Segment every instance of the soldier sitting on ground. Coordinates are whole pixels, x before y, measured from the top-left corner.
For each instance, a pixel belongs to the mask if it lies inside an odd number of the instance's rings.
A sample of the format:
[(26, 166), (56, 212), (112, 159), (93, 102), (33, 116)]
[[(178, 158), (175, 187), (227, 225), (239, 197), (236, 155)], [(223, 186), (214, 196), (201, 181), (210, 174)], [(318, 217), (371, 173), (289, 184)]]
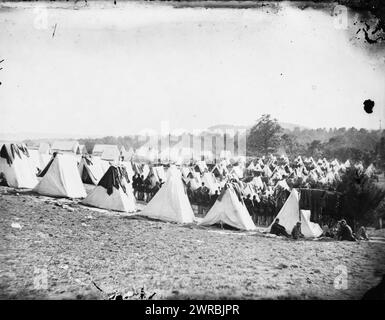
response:
[(357, 232), (357, 234), (356, 235), (358, 240), (369, 240), (369, 238), (367, 234), (366, 230), (364, 226), (361, 226)]
[(286, 230), (283, 226), (279, 224), (279, 219), (275, 219), (275, 220), (271, 227), (270, 232), (272, 234), (276, 234), (274, 235), (281, 236), (290, 237)]
[(337, 235), (337, 239), (343, 241), (356, 241), (351, 228), (346, 222), (346, 220), (342, 219), (339, 224), (340, 225), (339, 228)]
[(293, 239), (298, 240), (296, 239), (303, 238), (304, 238), (304, 236), (301, 231), (301, 222), (297, 222), (295, 226), (293, 227), (291, 235), (292, 235)]

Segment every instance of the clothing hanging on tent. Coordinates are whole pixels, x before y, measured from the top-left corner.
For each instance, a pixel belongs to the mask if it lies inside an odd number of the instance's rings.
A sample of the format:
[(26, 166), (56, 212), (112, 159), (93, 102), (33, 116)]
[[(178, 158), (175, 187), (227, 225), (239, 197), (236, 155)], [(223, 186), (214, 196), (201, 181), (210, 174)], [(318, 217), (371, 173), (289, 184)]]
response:
[(117, 189), (122, 188), (122, 189), (126, 194), (126, 189), (122, 181), (123, 176), (121, 171), (120, 171), (118, 166), (115, 171), (113, 168), (115, 167), (111, 166), (110, 167), (106, 173), (101, 179), (98, 184), (98, 185), (103, 187), (107, 190), (107, 194), (110, 195), (112, 194), (114, 186)]

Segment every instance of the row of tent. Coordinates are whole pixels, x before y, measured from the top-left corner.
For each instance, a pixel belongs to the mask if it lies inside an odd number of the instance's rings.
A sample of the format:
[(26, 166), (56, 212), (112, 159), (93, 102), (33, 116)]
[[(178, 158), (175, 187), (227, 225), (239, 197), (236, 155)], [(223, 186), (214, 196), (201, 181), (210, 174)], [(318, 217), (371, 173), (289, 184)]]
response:
[[(282, 187), (288, 189), (288, 180), (294, 181), (300, 179), (304, 183), (315, 181), (326, 185), (330, 185), (341, 179), (341, 174), (351, 165), (349, 160), (342, 164), (335, 160), (329, 163), (325, 158), (316, 162), (311, 157), (303, 159), (298, 157), (290, 164), (286, 158), (277, 159), (274, 155), (268, 158), (261, 158), (255, 161), (251, 161), (247, 166), (244, 162), (240, 162), (235, 165), (230, 165), (224, 160), (209, 169), (205, 161), (197, 161), (194, 166), (181, 166), (182, 176), (191, 189), (195, 190), (201, 187), (203, 182), (209, 189), (211, 195), (220, 190), (229, 178), (235, 179), (249, 195), (259, 195), (263, 190), (266, 195), (273, 193), (276, 187)], [(87, 157), (80, 157), (76, 156), (81, 177), (83, 182), (96, 185), (110, 165), (110, 161), (103, 159), (99, 156)], [(165, 181), (164, 167), (160, 165), (149, 165), (145, 163), (140, 164), (136, 162), (119, 161), (114, 162), (125, 166), (130, 178), (134, 173), (138, 173), (145, 179), (150, 173), (152, 179)], [(51, 158), (50, 154), (41, 154), (35, 150), (28, 149), (30, 166), (40, 171), (46, 167)], [(358, 171), (363, 171), (369, 176), (375, 175), (376, 170), (372, 163), (365, 171), (361, 162), (353, 165)], [(24, 183), (20, 179), (11, 183), (16, 187), (25, 187), (30, 188), (35, 181), (31, 179), (23, 178), (28, 181)], [(20, 167), (17, 172), (23, 171), (22, 166), (18, 160), (15, 166)], [(24, 173), (22, 177), (28, 177)]]
[[(167, 147), (162, 150), (150, 147), (147, 143), (135, 150), (131, 147), (128, 151), (122, 146), (103, 144), (96, 144), (93, 148), (92, 155), (106, 161), (118, 162), (122, 160), (131, 162), (152, 164), (157, 163), (172, 163), (181, 166), (189, 165), (193, 162), (195, 166), (199, 166), (201, 173), (205, 170), (206, 163), (215, 164), (215, 168), (211, 171), (217, 176), (224, 176), (229, 174), (227, 166), (232, 168), (230, 174), (235, 176), (236, 178), (241, 179), (248, 173), (253, 172), (263, 174), (270, 179), (275, 180), (280, 180), (288, 178), (301, 178), (304, 182), (308, 181), (319, 181), (324, 184), (330, 184), (340, 179), (340, 174), (348, 168), (352, 166), (349, 160), (341, 164), (337, 159), (329, 162), (326, 158), (316, 160), (311, 157), (303, 157), (299, 156), (292, 161), (285, 155), (278, 156), (271, 155), (251, 161), (246, 165), (247, 161), (246, 157), (242, 156), (233, 156), (229, 150), (222, 150), (220, 153), (219, 162), (213, 157), (213, 153), (209, 150), (203, 151), (185, 147)], [(41, 143), (39, 148), (31, 151), (32, 155), (40, 165), (44, 167), (50, 154), (57, 152), (74, 154), (80, 156), (88, 153), (84, 145), (80, 145), (77, 141), (69, 141), (57, 140), (50, 146), (46, 143)], [(376, 172), (372, 163), (365, 171), (361, 162), (354, 164), (357, 169), (364, 171), (368, 175), (372, 176)], [(205, 161), (201, 160), (204, 156)]]
[[(112, 144), (95, 144), (90, 155), (99, 157), (104, 160), (111, 161), (120, 161), (118, 160), (152, 163), (156, 162), (169, 163), (173, 163), (177, 165), (188, 164), (202, 159), (203, 157), (206, 161), (213, 162), (215, 159), (213, 152), (209, 150), (199, 150), (188, 147), (165, 147), (159, 150), (148, 145), (150, 143), (146, 143), (135, 150), (132, 147), (127, 150), (124, 146), (120, 146)], [(55, 152), (68, 153), (78, 155), (84, 155), (88, 154), (86, 147), (73, 140), (57, 140), (50, 145), (45, 142), (40, 143), (39, 147), (36, 146), (32, 148), (43, 154), (52, 154)], [(237, 161), (245, 159), (244, 157), (233, 156), (229, 150), (222, 150), (219, 154), (219, 159), (225, 159), (228, 161)]]
[[(210, 192), (220, 191), (220, 195), (214, 205), (199, 224), (206, 225), (222, 223), (244, 230), (255, 230), (255, 226), (241, 198), (247, 194), (252, 194), (266, 187), (260, 176), (254, 176), (252, 180), (246, 183), (240, 179), (230, 182), (240, 172), (253, 171), (243, 164), (238, 164), (239, 171), (227, 167), (225, 163), (220, 163), (210, 171), (203, 161), (197, 163), (192, 167), (181, 167), (179, 171), (176, 166), (171, 166), (166, 172), (163, 167), (126, 162), (121, 162), (114, 165), (97, 157), (82, 157), (80, 163), (77, 157), (69, 154), (55, 153), (40, 173), (38, 179), (33, 169), (34, 165), (32, 153), (24, 145), (4, 144), (0, 151), (0, 173), (4, 175), (9, 185), (18, 188), (30, 188), (39, 194), (57, 197), (84, 198), (82, 203), (88, 205), (111, 210), (130, 212), (137, 210), (130, 181), (134, 173), (138, 173), (146, 177), (150, 175), (154, 179), (166, 181), (165, 185), (161, 188), (140, 214), (158, 219), (183, 223), (191, 223), (195, 218), (186, 193), (185, 184), (198, 179), (210, 188)], [(279, 213), (280, 223), (290, 230), (295, 223), (299, 220), (303, 221), (303, 227), (305, 236), (316, 236), (320, 231), (319, 226), (310, 222), (310, 212), (299, 210), (298, 195), (294, 188), (289, 197)], [(263, 169), (267, 167), (273, 172), (277, 167), (282, 169), (282, 164), (273, 159), (258, 159), (259, 166)], [(329, 167), (342, 167), (338, 162), (330, 163), (324, 161), (317, 163), (318, 168)], [(83, 182), (97, 185), (87, 197)], [(217, 169), (227, 175), (227, 179), (218, 180), (213, 171)], [(280, 180), (274, 185), (290, 190), (285, 180)], [(297, 161), (296, 166), (293, 170), (306, 166)], [(370, 169), (375, 172), (374, 166), (369, 166), (366, 171)], [(345, 168), (351, 163), (344, 163)]]
[[(31, 187), (33, 191), (41, 195), (57, 197), (84, 198), (81, 203), (88, 205), (105, 209), (129, 212), (136, 211), (135, 199), (129, 181), (126, 169), (120, 165), (110, 165), (94, 189), (87, 195), (79, 173), (79, 168), (76, 157), (68, 154), (55, 153), (47, 165), (39, 174), (40, 182), (33, 173), (28, 152), (24, 147), (13, 144), (8, 144), (1, 147), (0, 170), (10, 185), (14, 184), (13, 177), (19, 180), (16, 187)], [(166, 182), (140, 214), (157, 219), (181, 223), (194, 223), (194, 214), (188, 199), (180, 170), (173, 166), (167, 170)], [(234, 187), (229, 184), (224, 189), (217, 201), (200, 224), (209, 225), (221, 222), (242, 230), (255, 230), (255, 227), (242, 200), (236, 194)], [(160, 170), (155, 170), (159, 176), (165, 174)], [(83, 162), (84, 166), (89, 164)]]
[[(70, 140), (59, 140), (53, 142), (51, 146), (45, 142), (40, 143), (39, 147), (30, 147), (29, 149), (41, 155), (51, 155), (56, 152), (75, 155), (80, 156), (88, 155), (88, 152), (86, 146), (80, 144), (76, 141)], [(93, 148), (92, 155), (100, 158), (107, 161), (118, 161), (125, 158), (128, 159), (132, 157), (133, 151), (132, 149), (127, 151), (123, 146), (119, 147), (116, 145), (100, 144), (96, 144)]]

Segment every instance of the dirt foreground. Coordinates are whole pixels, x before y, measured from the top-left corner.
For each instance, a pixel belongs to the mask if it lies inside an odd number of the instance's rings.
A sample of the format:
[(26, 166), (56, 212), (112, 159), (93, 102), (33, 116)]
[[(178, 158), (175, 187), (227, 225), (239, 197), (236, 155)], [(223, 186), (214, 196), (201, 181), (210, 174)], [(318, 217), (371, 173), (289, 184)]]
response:
[[(0, 216), (1, 248), (0, 271), (0, 299), (106, 299), (109, 293), (117, 291), (129, 299), (139, 299), (138, 293), (143, 286), (147, 296), (154, 294), (153, 299), (217, 298), (256, 299), (359, 299), (365, 291), (378, 283), (385, 270), (385, 242), (379, 237), (372, 242), (296, 241), (267, 236), (259, 232), (248, 233), (212, 228), (203, 228), (195, 225), (185, 226), (146, 219), (136, 215), (121, 214), (85, 207), (72, 200), (49, 198), (0, 186)], [(100, 292), (93, 282), (105, 293)]]

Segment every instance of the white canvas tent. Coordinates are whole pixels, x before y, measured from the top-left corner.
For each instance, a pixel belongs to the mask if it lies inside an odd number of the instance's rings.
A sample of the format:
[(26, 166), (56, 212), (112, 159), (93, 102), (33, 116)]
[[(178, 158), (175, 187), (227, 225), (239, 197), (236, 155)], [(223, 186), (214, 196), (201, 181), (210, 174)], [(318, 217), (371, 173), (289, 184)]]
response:
[(369, 176), (367, 177), (372, 177), (375, 173), (376, 169), (375, 171), (375, 168), (373, 164), (370, 164), (365, 171), (365, 175)]
[(255, 230), (256, 228), (252, 220), (244, 203), (240, 201), (233, 186), (227, 183), (213, 206), (199, 224), (202, 225), (212, 225), (220, 223), (223, 223), (238, 229), (243, 230)]
[(260, 176), (256, 177), (255, 176), (251, 182), (251, 183), (259, 189), (263, 189), (263, 186), (264, 188), (263, 182)]
[(260, 199), (258, 195), (257, 189), (254, 185), (249, 182), (250, 183), (245, 183), (242, 192), (244, 196), (246, 196), (250, 195), (251, 199), (252, 198), (255, 196), (258, 202), (260, 202)]
[[(322, 233), (322, 228), (317, 224), (310, 221), (310, 210), (303, 210), (302, 209), (300, 213), (299, 204), (299, 192), (293, 188), (288, 198), (276, 217), (275, 219), (279, 218), (279, 224), (285, 227), (286, 231), (290, 234), (293, 228), (299, 220), (301, 223), (301, 230), (305, 237), (319, 237)], [(270, 231), (271, 225), (268, 227), (268, 231)]]
[(274, 189), (276, 189), (280, 188), (285, 190), (290, 191), (290, 188), (287, 183), (286, 180), (280, 180), (282, 181), (278, 181), (274, 187)]
[(62, 140), (58, 140), (53, 142), (51, 149), (52, 153), (55, 152), (65, 153), (76, 154), (81, 154), (79, 142), (70, 140), (68, 141)]
[(120, 160), (120, 152), (117, 146), (115, 145), (109, 147), (104, 150), (101, 156), (101, 159), (104, 160), (116, 163)]
[(32, 160), (20, 149), (18, 145), (14, 144), (5, 144), (1, 147), (0, 154), (0, 172), (5, 178), (7, 182), (8, 186), (16, 188), (34, 188), (38, 182), (37, 178), (33, 169)]
[(243, 170), (239, 167), (241, 166), (233, 166), (232, 170), (231, 168), (230, 174), (232, 174), (236, 176), (237, 178), (242, 179), (243, 177)]
[(166, 180), (166, 176), (165, 171), (163, 166), (154, 166), (151, 168), (151, 172), (155, 175), (154, 176), (157, 182), (160, 182), (160, 178), (163, 182)]
[(194, 171), (189, 174), (188, 184), (189, 182), (191, 189), (195, 191), (196, 190), (202, 186), (202, 180), (199, 173)]
[(102, 167), (103, 174), (106, 173), (110, 166), (111, 165), (109, 161), (105, 160), (103, 160), (99, 157), (95, 157), (94, 155), (93, 159), (99, 159), (101, 167)]
[(38, 174), (40, 170), (44, 169), (45, 165), (42, 158), (37, 149), (28, 149), (29, 156), (30, 160), (30, 163), (32, 171), (36, 174)]
[(255, 171), (255, 166), (253, 162), (252, 160), (247, 168), (247, 170), (251, 171)]
[(40, 194), (49, 196), (58, 197), (81, 198), (86, 197), (86, 192), (80, 177), (77, 165), (77, 159), (75, 156), (68, 154), (57, 154), (53, 156), (50, 162), (42, 172), (41, 174), (42, 178), (38, 184), (33, 190), (34, 191)]
[(120, 165), (121, 164), (126, 169), (130, 183), (132, 183), (133, 177), (135, 174), (133, 167), (132, 168), (132, 163), (127, 161), (121, 161)]
[(194, 167), (194, 170), (201, 173), (201, 174), (207, 171), (208, 171), (208, 169), (205, 161), (201, 160), (199, 161), (197, 161)]
[(81, 202), (83, 204), (104, 209), (125, 212), (134, 212), (136, 209), (135, 199), (131, 188), (127, 184), (126, 179), (120, 175), (118, 167), (111, 165), (98, 184), (86, 198)]
[(300, 210), (300, 212), (301, 230), (305, 237), (318, 237), (322, 235), (323, 231), (319, 224), (311, 222), (310, 220), (311, 212), (310, 210)]
[(161, 220), (183, 223), (192, 223), (194, 219), (194, 215), (185, 190), (184, 187), (180, 171), (174, 167), (170, 167), (167, 173), (167, 181), (155, 195), (143, 210), (141, 213), (142, 215)]
[(90, 158), (92, 157), (82, 157), (78, 167), (81, 178), (84, 183), (97, 185), (99, 181), (102, 177), (105, 171), (104, 170), (100, 159), (96, 157)]
[(123, 159), (123, 161), (130, 161), (132, 158), (135, 152), (134, 151), (132, 147), (127, 151), (125, 149), (121, 149), (121, 155)]
[(41, 142), (39, 146), (38, 150), (40, 154), (45, 154), (49, 155), (51, 153), (51, 149), (49, 144), (44, 142)]
[(85, 145), (81, 144), (82, 145), (79, 145), (80, 150), (80, 154), (83, 155), (87, 155), (88, 153), (87, 149)]
[(210, 195), (216, 194), (214, 193), (217, 191), (219, 191), (219, 185), (213, 173), (209, 172), (206, 172), (202, 175), (201, 180), (209, 190)]

